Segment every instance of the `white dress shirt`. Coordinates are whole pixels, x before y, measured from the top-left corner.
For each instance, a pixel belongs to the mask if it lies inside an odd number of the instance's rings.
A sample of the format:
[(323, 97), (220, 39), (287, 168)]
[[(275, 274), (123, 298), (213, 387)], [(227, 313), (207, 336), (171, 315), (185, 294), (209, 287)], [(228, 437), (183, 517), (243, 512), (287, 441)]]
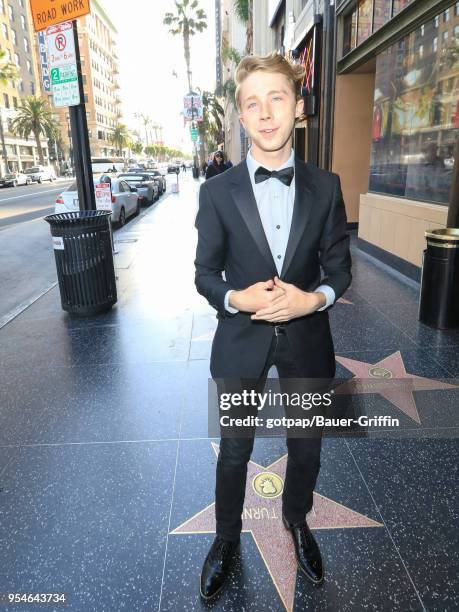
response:
[[(255, 171), (262, 165), (254, 159), (249, 148), (246, 160), (252, 186), (262, 224), (278, 273), (280, 277), (288, 242), (294, 206), (295, 192), (295, 178), (292, 179), (290, 186), (283, 184), (278, 178), (270, 178), (255, 184)], [(316, 290), (324, 293), (326, 297), (326, 304), (317, 310), (323, 310), (333, 304), (336, 296), (333, 288), (328, 285), (320, 285)], [(295, 157), (293, 147), (288, 160), (275, 170), (295, 166)], [(229, 294), (234, 290), (229, 290), (225, 296), (224, 304), (227, 311), (234, 314), (239, 311), (235, 308), (229, 305)], [(271, 171), (275, 168), (266, 168)]]

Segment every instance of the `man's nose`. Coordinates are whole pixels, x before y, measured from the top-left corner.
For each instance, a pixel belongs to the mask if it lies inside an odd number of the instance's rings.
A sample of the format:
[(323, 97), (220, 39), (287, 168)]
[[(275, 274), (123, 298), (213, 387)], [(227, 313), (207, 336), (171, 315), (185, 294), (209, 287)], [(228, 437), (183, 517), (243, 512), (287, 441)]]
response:
[(261, 107), (261, 118), (265, 119), (270, 118), (271, 114), (271, 112), (269, 102), (262, 102)]

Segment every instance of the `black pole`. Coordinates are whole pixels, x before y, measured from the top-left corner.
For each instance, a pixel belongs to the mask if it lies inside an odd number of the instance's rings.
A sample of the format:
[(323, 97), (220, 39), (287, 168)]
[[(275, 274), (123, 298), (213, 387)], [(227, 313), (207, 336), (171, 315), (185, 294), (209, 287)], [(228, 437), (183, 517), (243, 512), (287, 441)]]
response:
[(78, 35), (77, 25), (77, 21), (73, 19), (73, 31), (75, 42), (75, 48), (80, 99), (80, 104), (75, 106), (70, 106), (69, 110), (72, 139), (72, 148), (78, 193), (79, 203), (80, 210), (96, 210), (95, 194), (91, 162), (91, 156), (85, 104)]

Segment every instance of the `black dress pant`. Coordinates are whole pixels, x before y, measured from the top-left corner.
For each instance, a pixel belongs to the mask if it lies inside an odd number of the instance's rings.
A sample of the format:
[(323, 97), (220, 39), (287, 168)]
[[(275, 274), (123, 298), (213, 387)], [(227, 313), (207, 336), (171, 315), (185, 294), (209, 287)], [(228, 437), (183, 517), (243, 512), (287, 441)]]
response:
[[(250, 459), (254, 443), (254, 436), (238, 437), (226, 437), (222, 434), (217, 462), (215, 498), (216, 534), (228, 540), (238, 539), (242, 528), (242, 514), (245, 494), (247, 471), (247, 464)], [(310, 437), (286, 437), (288, 456), (282, 500), (282, 508), (285, 518), (292, 523), (303, 521), (313, 505), (313, 493), (320, 467), (321, 437), (322, 430)], [(272, 365), (276, 366), (279, 376), (282, 393), (284, 391), (282, 379), (295, 378), (302, 378), (293, 359), (285, 329), (279, 326), (280, 333), (274, 335), (265, 366), (259, 379), (250, 386), (261, 393), (265, 385), (268, 372)], [(247, 389), (245, 384), (242, 388)]]

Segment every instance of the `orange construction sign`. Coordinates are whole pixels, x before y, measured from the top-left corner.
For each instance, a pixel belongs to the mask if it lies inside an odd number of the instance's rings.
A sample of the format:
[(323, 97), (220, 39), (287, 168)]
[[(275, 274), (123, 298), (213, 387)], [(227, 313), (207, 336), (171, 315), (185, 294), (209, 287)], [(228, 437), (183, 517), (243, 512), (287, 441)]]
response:
[(58, 24), (65, 21), (69, 21), (90, 13), (90, 0), (30, 0), (31, 11), (33, 16), (34, 30), (37, 32), (43, 30), (52, 25)]

